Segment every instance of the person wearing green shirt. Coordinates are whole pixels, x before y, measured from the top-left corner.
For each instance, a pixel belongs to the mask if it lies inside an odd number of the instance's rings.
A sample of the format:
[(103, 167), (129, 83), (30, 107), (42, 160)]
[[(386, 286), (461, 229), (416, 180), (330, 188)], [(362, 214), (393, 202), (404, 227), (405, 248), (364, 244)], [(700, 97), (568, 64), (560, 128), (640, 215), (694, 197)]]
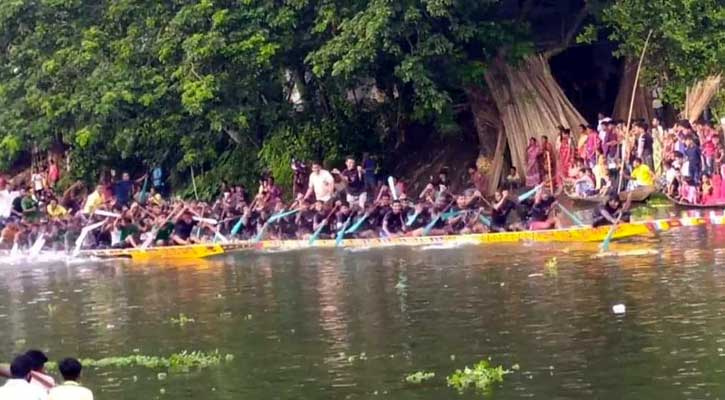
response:
[(39, 216), (37, 203), (30, 193), (26, 193), (24, 197), (23, 197), (21, 201), (21, 205), (23, 217), (31, 221), (35, 221)]

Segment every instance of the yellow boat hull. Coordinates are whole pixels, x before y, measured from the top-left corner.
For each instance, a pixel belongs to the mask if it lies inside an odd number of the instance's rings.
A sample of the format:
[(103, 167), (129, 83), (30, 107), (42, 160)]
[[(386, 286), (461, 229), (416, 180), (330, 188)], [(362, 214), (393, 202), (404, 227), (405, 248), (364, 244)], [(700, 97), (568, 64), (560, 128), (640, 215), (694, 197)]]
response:
[[(417, 246), (443, 244), (469, 244), (473, 245), (524, 242), (560, 243), (565, 242), (600, 242), (606, 237), (611, 227), (607, 226), (596, 228), (587, 226), (555, 230), (510, 232), (479, 234), (423, 237), (404, 237), (388, 239), (381, 238), (367, 239), (344, 239), (339, 247), (346, 248), (361, 248), (399, 246)], [(274, 250), (288, 250), (314, 248), (332, 248), (337, 247), (335, 240), (318, 240), (311, 246), (307, 240), (269, 240), (255, 243), (250, 241), (225, 244), (201, 244), (182, 246), (173, 246), (144, 249), (121, 249), (93, 250), (81, 252), (85, 256), (108, 258), (124, 258), (139, 261), (200, 259), (238, 251), (255, 249)], [(667, 230), (674, 226), (687, 226), (698, 225), (708, 222), (703, 218), (690, 218), (686, 219), (666, 220), (620, 224), (613, 235), (613, 239), (618, 239), (646, 235), (659, 231)]]

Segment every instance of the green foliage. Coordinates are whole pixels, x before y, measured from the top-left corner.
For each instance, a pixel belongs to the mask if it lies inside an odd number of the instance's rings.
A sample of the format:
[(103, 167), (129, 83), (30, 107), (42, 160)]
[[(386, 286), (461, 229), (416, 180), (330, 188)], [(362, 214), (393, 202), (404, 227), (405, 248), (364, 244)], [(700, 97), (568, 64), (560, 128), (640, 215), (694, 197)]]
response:
[[(258, 174), (267, 169), (284, 185), (291, 183), (290, 157), (337, 162), (346, 155), (392, 148), (403, 142), (411, 127), (450, 135), (462, 131), (457, 113), (467, 101), (466, 89), (472, 85), (483, 86), (483, 74), (494, 58), (515, 62), (541, 49), (535, 15), (512, 15), (507, 2), (450, 0), (286, 1), (255, 0), (139, 1), (99, 0), (90, 5), (80, 0), (54, 1), (7, 0), (0, 2), (0, 155), (0, 168), (9, 166), (36, 145), (41, 150), (61, 143), (71, 150), (72, 177), (94, 182), (103, 166), (140, 174), (159, 164), (169, 173), (171, 185), (180, 195), (191, 196), (190, 167), (195, 169), (198, 196), (207, 199), (216, 194), (221, 179), (255, 188)], [(536, 12), (565, 17), (570, 9), (543, 4)], [(560, 32), (557, 18), (547, 18), (553, 22), (550, 30)]]
[(423, 382), (434, 378), (436, 374), (434, 372), (418, 371), (417, 372), (410, 374), (405, 377), (405, 381), (409, 383), (415, 384), (419, 384)]
[[(86, 368), (115, 368), (142, 367), (152, 369), (165, 369), (173, 371), (187, 371), (194, 368), (201, 369), (219, 365), (225, 362), (231, 362), (235, 357), (230, 354), (222, 354), (216, 350), (208, 353), (197, 351), (176, 353), (166, 357), (150, 356), (137, 354), (125, 356), (109, 357), (96, 360), (94, 359), (81, 359), (80, 362)], [(45, 364), (48, 370), (52, 370), (57, 368), (57, 364), (50, 362)]]
[[(451, 375), (447, 377), (447, 385), (456, 389), (461, 393), (472, 387), (477, 391), (481, 393), (487, 393), (493, 384), (502, 382), (505, 375), (511, 373), (513, 370), (507, 370), (500, 366), (495, 367), (491, 366), (488, 360), (483, 360), (475, 364), (473, 368), (466, 367), (462, 370), (458, 369)], [(511, 369), (518, 369), (517, 365)]]
[(610, 38), (619, 44), (616, 54), (638, 58), (640, 54), (649, 31), (653, 32), (652, 37), (646, 57), (644, 78), (651, 84), (656, 82), (664, 88), (665, 100), (676, 105), (683, 104), (686, 88), (696, 81), (709, 75), (722, 72), (725, 61), (725, 9), (720, 0), (671, 0), (659, 1), (639, 0), (615, 1), (603, 11), (603, 21), (611, 30)]

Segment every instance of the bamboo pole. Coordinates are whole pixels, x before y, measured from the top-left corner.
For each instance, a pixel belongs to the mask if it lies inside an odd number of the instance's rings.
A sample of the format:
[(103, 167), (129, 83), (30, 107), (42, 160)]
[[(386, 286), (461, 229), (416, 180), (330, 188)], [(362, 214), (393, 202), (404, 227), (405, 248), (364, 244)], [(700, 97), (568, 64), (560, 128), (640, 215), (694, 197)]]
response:
[[(640, 57), (633, 85), (629, 110), (625, 134), (625, 142), (623, 142), (623, 153), (626, 148), (626, 141), (630, 135), (632, 115), (639, 78), (644, 58), (653, 30), (650, 30), (644, 44)], [(622, 153), (618, 187), (618, 192), (622, 191), (623, 175), (625, 163), (624, 156)]]
[(548, 168), (548, 173), (549, 185), (552, 196), (554, 195), (554, 189), (552, 175), (551, 161), (550, 152), (546, 151), (547, 164)]

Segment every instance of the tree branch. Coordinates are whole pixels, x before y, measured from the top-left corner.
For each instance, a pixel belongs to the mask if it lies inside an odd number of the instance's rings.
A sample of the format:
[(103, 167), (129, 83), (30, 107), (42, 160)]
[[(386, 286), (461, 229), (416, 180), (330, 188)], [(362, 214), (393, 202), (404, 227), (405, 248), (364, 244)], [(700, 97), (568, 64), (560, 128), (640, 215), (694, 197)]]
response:
[(526, 20), (528, 18), (529, 14), (533, 8), (534, 4), (534, 0), (525, 0), (520, 9), (519, 21), (522, 22)]
[(576, 15), (570, 28), (563, 38), (559, 45), (551, 49), (544, 52), (543, 54), (546, 59), (553, 57), (563, 52), (570, 46), (576, 35), (579, 31), (583, 22), (589, 14), (589, 4), (587, 0), (585, 0), (583, 6)]

